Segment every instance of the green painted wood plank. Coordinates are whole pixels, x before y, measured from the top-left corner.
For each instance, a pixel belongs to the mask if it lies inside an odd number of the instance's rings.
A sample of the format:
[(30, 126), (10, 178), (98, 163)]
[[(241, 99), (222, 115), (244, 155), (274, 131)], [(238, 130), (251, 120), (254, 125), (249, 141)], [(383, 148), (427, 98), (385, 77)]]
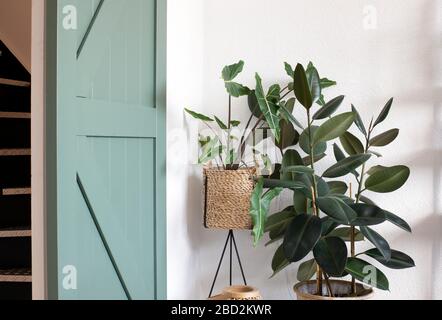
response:
[[(48, 205), (48, 238), (54, 242), (48, 248), (48, 274), (48, 290), (50, 298), (71, 299), (121, 299), (129, 297), (136, 299), (166, 299), (166, 208), (165, 204), (166, 124), (165, 116), (166, 36), (166, 1), (144, 0), (123, 1), (105, 0), (98, 14), (81, 22), (80, 32), (63, 28), (63, 7), (77, 4), (80, 14), (91, 15), (99, 0), (70, 0), (48, 0), (47, 13), (53, 13), (47, 20), (47, 27), (57, 26), (57, 35), (48, 31), (48, 56), (55, 58), (48, 63), (48, 105), (54, 108), (47, 110), (48, 132), (52, 132), (55, 146), (48, 148), (48, 159), (49, 195), (52, 200)], [(78, 273), (78, 285), (76, 289), (66, 289), (65, 284), (66, 276), (63, 272), (66, 266), (74, 266)], [(86, 25), (91, 26), (77, 60), (77, 49)], [(77, 173), (81, 180), (81, 189), (76, 181)]]

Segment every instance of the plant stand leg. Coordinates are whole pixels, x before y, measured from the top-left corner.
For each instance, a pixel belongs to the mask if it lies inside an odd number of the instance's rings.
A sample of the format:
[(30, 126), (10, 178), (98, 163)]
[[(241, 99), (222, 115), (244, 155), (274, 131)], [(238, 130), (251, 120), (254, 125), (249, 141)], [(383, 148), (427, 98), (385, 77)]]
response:
[(233, 242), (235, 248), (236, 254), (240, 269), (244, 284), (245, 285), (247, 286), (247, 281), (244, 272), (242, 264), (239, 253), (236, 242), (233, 232), (232, 230), (231, 240), (232, 238)]
[(230, 264), (229, 269), (229, 282), (231, 287), (233, 284), (233, 250), (235, 250), (236, 256), (239, 264), (242, 277), (245, 285), (247, 285), (247, 283), (239, 253), (236, 242), (233, 230), (229, 230), (228, 234), (219, 262), (212, 285), (210, 290), (209, 297), (211, 299), (213, 292), (219, 273), (228, 245), (229, 245), (229, 260)]

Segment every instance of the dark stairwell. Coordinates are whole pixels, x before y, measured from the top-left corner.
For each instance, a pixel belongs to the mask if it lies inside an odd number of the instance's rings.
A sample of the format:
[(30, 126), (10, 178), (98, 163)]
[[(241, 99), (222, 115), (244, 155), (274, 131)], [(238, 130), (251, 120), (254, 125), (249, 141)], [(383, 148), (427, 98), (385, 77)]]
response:
[(31, 252), (31, 138), (31, 93), (30, 74), (0, 40), (0, 300), (32, 299)]

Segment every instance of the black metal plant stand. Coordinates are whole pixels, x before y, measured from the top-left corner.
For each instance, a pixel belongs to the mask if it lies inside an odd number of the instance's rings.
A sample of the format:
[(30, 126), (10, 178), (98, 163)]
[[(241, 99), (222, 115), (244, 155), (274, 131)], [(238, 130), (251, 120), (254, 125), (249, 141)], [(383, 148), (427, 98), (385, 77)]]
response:
[(244, 283), (244, 285), (247, 285), (247, 283), (244, 272), (240, 257), (235, 238), (233, 230), (229, 230), (228, 234), (222, 253), (217, 269), (211, 288), (209, 295), (209, 298), (211, 298), (213, 293), (214, 287), (216, 283), (222, 263), (223, 262), (227, 247), (229, 244), (229, 250), (230, 266), (229, 270), (230, 282), (230, 286), (232, 286), (232, 278), (233, 272), (232, 274), (233, 260), (233, 247), (235, 251)]

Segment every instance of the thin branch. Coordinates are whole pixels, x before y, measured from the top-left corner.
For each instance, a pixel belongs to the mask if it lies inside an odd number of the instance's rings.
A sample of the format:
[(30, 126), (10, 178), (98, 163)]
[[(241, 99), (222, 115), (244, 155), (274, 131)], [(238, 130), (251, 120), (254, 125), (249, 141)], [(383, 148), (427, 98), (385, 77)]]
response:
[(334, 297), (334, 295), (331, 284), (329, 280), (329, 276), (325, 273), (324, 272), (324, 276), (328, 290), (329, 297)]
[(280, 98), (281, 100), (288, 96), (288, 95), (294, 91), (295, 90), (290, 90)]
[(245, 148), (244, 148), (251, 134), (258, 128), (259, 124), (263, 121), (264, 117), (264, 114), (262, 114), (258, 120), (255, 125), (246, 137), (240, 144), (239, 149), (239, 153), (241, 154), (241, 158), (244, 156)]

